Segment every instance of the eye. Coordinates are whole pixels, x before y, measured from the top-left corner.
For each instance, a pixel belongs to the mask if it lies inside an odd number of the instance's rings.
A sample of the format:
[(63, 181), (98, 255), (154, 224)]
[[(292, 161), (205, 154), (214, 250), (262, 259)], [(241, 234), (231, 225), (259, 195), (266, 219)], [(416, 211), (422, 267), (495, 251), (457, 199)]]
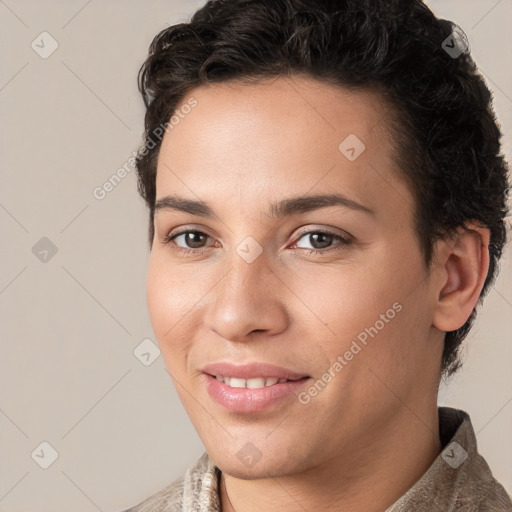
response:
[[(211, 238), (206, 233), (196, 230), (185, 230), (174, 234), (167, 235), (162, 243), (165, 245), (172, 245), (172, 249), (184, 253), (198, 253), (202, 252), (203, 246), (201, 245), (207, 238)], [(181, 247), (174, 241), (179, 239), (182, 238), (182, 242), (190, 246), (191, 247)]]
[[(203, 232), (198, 230), (184, 230), (179, 232), (170, 234), (165, 237), (162, 244), (171, 246), (172, 250), (186, 254), (199, 254), (205, 251), (205, 246), (203, 245), (210, 236)], [(312, 230), (301, 234), (299, 241), (303, 238), (309, 237), (310, 243), (321, 247), (320, 248), (314, 247), (312, 249), (297, 247), (305, 250), (307, 254), (324, 254), (328, 252), (343, 249), (352, 242), (350, 239), (329, 231), (321, 230)], [(182, 244), (186, 244), (186, 248), (181, 246), (176, 242), (181, 239)], [(339, 241), (334, 247), (330, 247), (334, 241)], [(293, 245), (297, 246), (298, 241)]]
[[(300, 236), (299, 241), (304, 238), (309, 237), (307, 238), (314, 247), (313, 249), (302, 248), (306, 250), (307, 254), (317, 254), (326, 253), (332, 251), (341, 250), (351, 243), (350, 239), (329, 231), (319, 230), (315, 230), (311, 231), (305, 232)], [(339, 243), (331, 247), (333, 241), (337, 240)], [(314, 248), (315, 245), (320, 247)], [(294, 245), (298, 245), (296, 241)], [(327, 249), (326, 246), (330, 246)]]

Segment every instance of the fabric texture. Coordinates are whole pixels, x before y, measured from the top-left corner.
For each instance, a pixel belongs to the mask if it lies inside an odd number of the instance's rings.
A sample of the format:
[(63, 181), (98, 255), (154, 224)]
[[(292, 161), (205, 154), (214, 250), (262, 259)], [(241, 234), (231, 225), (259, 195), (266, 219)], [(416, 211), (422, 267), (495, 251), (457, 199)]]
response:
[[(461, 410), (439, 406), (439, 425), (441, 442), (443, 449), (427, 471), (403, 496), (384, 512), (512, 512), (512, 501), (502, 485), (497, 482), (484, 458), (478, 453), (476, 436), (469, 415)], [(169, 485), (157, 493), (124, 512), (221, 512), (220, 495), (220, 470), (206, 452), (193, 465), (188, 468), (184, 476)]]

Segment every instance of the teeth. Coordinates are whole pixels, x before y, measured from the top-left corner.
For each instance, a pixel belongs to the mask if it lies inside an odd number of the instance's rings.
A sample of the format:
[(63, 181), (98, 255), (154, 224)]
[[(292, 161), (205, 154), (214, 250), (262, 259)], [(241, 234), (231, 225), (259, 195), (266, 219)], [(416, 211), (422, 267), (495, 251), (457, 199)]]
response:
[(276, 378), (265, 378), (261, 377), (257, 378), (244, 379), (231, 377), (226, 377), (217, 375), (216, 378), (217, 380), (226, 384), (231, 387), (238, 388), (244, 388), (255, 389), (269, 386), (288, 381), (284, 378), (280, 379)]
[(246, 380), (245, 388), (246, 387), (251, 389), (255, 389), (265, 387), (267, 381), (263, 378), (251, 378)]
[(241, 388), (246, 387), (246, 381), (245, 379), (235, 378), (230, 378), (230, 383), (228, 384), (232, 387)]

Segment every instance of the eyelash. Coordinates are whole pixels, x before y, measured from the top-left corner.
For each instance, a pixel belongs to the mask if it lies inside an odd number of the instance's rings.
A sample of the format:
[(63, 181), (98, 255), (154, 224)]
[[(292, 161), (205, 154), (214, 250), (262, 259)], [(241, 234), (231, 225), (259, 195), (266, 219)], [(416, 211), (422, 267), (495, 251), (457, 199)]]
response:
[[(325, 249), (307, 249), (299, 248), (304, 251), (305, 251), (307, 255), (320, 254), (324, 254), (333, 251), (340, 251), (353, 242), (349, 239), (327, 230), (311, 230), (301, 234), (295, 243), (296, 243), (306, 235), (319, 234), (332, 236), (339, 241), (339, 245)], [(199, 254), (204, 253), (206, 248), (197, 249), (185, 248), (176, 245), (173, 240), (181, 235), (191, 233), (203, 234), (209, 236), (205, 233), (198, 230), (192, 230), (185, 230), (172, 234), (167, 235), (162, 243), (164, 246), (166, 245), (171, 247), (173, 251), (180, 252), (189, 255), (192, 253)]]

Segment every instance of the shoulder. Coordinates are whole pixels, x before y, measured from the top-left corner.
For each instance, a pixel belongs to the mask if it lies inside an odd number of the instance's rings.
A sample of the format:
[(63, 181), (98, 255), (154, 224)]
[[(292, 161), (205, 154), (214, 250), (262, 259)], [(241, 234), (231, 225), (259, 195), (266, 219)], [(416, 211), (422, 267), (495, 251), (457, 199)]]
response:
[(385, 512), (429, 512), (433, 511), (454, 512), (512, 512), (512, 501), (502, 485), (494, 477), (486, 461), (478, 451), (476, 436), (469, 416), (465, 411), (440, 407), (439, 412), (440, 437), (443, 449), (431, 466), (415, 485), (410, 489), (392, 506)]
[(456, 487), (457, 491), (454, 497), (453, 509), (462, 512), (466, 511), (470, 512), (512, 512), (512, 503), (511, 498), (503, 486), (495, 479), (489, 466), (484, 458), (478, 453), (473, 454), (473, 461), (466, 468), (465, 472), (460, 472)]
[(158, 492), (133, 507), (122, 512), (181, 512), (185, 510), (216, 512), (220, 511), (220, 500), (218, 490), (220, 471), (205, 451), (202, 456), (192, 465), (188, 468), (184, 476), (176, 480)]
[(453, 504), (453, 509), (459, 511), (492, 512), (512, 512), (512, 501), (505, 489), (495, 478), (485, 458), (479, 453), (476, 436), (469, 415), (463, 411), (451, 410), (463, 419), (454, 436), (451, 443), (446, 446), (442, 453), (443, 463), (449, 461), (448, 457), (462, 451), (465, 456), (459, 460), (460, 465), (444, 467), (450, 476), (447, 480), (451, 480), (454, 489)]
[(135, 506), (128, 509), (122, 512), (178, 512), (182, 511), (184, 482), (184, 477), (181, 477), (164, 488), (155, 494), (147, 498)]

